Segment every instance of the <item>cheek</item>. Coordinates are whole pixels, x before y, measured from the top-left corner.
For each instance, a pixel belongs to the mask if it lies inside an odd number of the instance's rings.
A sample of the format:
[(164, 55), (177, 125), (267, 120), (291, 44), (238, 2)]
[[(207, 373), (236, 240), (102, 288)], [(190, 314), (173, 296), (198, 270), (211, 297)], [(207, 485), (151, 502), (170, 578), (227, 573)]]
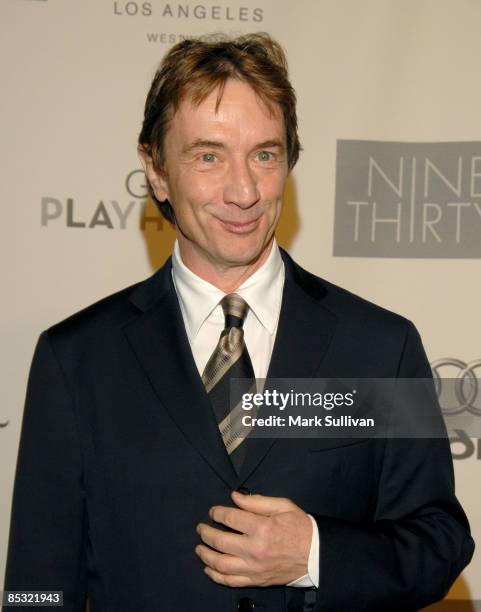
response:
[(204, 175), (188, 173), (180, 178), (176, 183), (173, 193), (173, 199), (176, 203), (176, 207), (180, 216), (195, 216), (202, 211), (203, 207), (216, 200), (218, 197), (220, 187), (217, 181)]
[(285, 174), (275, 173), (265, 175), (262, 179), (258, 184), (258, 187), (262, 196), (267, 199), (273, 199), (273, 200), (282, 198), (283, 193), (286, 179)]

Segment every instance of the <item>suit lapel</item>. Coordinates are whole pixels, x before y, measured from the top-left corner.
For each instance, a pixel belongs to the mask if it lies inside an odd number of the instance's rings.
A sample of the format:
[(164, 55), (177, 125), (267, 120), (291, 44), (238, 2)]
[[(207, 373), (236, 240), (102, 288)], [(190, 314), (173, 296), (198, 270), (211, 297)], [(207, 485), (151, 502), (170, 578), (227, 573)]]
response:
[(170, 259), (159, 272), (141, 285), (131, 298), (132, 302), (140, 309), (144, 311), (142, 315), (124, 328), (130, 344), (161, 402), (184, 435), (223, 480), (233, 489), (237, 483), (237, 476), (225, 448), (207, 395), (197, 370), (189, 344), (171, 275)]
[[(270, 379), (283, 378), (313, 378), (319, 375), (320, 367), (335, 329), (337, 321), (336, 316), (322, 305), (322, 299), (327, 291), (321, 281), (295, 264), (288, 254), (281, 250), (286, 274), (278, 329), (267, 377), (267, 387)], [(272, 438), (264, 439), (247, 438), (246, 457), (241, 474), (241, 481), (244, 482), (257, 467), (276, 440)]]

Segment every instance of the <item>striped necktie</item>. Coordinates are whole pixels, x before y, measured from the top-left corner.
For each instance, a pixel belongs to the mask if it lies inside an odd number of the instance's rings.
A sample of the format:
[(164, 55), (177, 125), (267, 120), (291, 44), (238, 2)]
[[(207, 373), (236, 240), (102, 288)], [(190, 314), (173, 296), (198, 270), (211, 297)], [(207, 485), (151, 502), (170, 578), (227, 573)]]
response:
[[(242, 443), (245, 439), (245, 430), (241, 424), (242, 410), (240, 404), (241, 394), (250, 390), (255, 386), (255, 377), (251, 361), (245, 344), (243, 326), (249, 307), (243, 298), (237, 294), (233, 293), (225, 296), (220, 302), (225, 316), (225, 326), (218, 343), (205, 368), (202, 377), (203, 382), (212, 404), (218, 425), (227, 451), (238, 474), (244, 459), (245, 447)], [(235, 386), (236, 396), (231, 398), (230, 379), (250, 379)]]

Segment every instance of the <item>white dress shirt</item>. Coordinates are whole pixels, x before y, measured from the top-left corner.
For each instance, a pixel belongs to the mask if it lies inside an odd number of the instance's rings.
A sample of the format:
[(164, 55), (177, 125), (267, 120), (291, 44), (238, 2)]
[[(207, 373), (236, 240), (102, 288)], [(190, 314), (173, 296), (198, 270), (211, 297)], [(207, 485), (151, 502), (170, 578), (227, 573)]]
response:
[[(275, 239), (269, 255), (262, 266), (235, 291), (248, 303), (249, 309), (243, 327), (245, 341), (256, 378), (265, 379), (267, 374), (276, 335), (281, 306), (285, 274), (283, 262)], [(181, 257), (178, 243), (176, 240), (172, 257), (172, 275), (188, 338), (196, 365), (200, 375), (217, 344), (225, 323), (223, 311), (219, 303), (226, 293), (198, 276), (185, 266)], [(313, 531), (308, 562), (308, 574), (286, 585), (304, 588), (319, 586), (319, 536), (317, 524), (311, 515), (307, 515), (311, 518)]]

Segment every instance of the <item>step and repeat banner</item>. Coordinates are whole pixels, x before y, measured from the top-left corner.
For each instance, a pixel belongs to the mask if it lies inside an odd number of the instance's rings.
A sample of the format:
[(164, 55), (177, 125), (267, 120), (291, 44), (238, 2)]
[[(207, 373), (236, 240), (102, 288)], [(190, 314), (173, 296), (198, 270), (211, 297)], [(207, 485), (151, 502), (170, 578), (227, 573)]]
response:
[[(167, 2), (163, 0), (2, 0), (0, 7), (2, 178), (0, 184), (3, 305), (2, 331), (2, 401), (0, 407), (0, 576), (3, 581), (13, 481), (27, 375), (35, 343), (41, 330), (98, 299), (150, 275), (169, 255), (175, 234), (146, 197), (145, 179), (135, 152), (146, 93), (161, 57), (172, 44), (194, 35), (217, 32), (233, 34), (267, 30), (287, 51), (292, 81), (297, 91), (302, 154), (288, 182), (278, 240), (303, 267), (414, 321), (421, 334), (436, 377), (458, 379), (448, 410), (481, 416), (481, 394), (476, 381), (481, 378), (481, 82), (478, 75), (481, 56), (481, 3), (471, 0), (213, 0)], [(470, 519), (475, 540), (481, 543), (481, 442), (460, 429), (451, 441), (458, 494)], [(452, 609), (474, 610), (481, 597), (481, 552), (473, 560), (447, 596), (459, 602)]]

